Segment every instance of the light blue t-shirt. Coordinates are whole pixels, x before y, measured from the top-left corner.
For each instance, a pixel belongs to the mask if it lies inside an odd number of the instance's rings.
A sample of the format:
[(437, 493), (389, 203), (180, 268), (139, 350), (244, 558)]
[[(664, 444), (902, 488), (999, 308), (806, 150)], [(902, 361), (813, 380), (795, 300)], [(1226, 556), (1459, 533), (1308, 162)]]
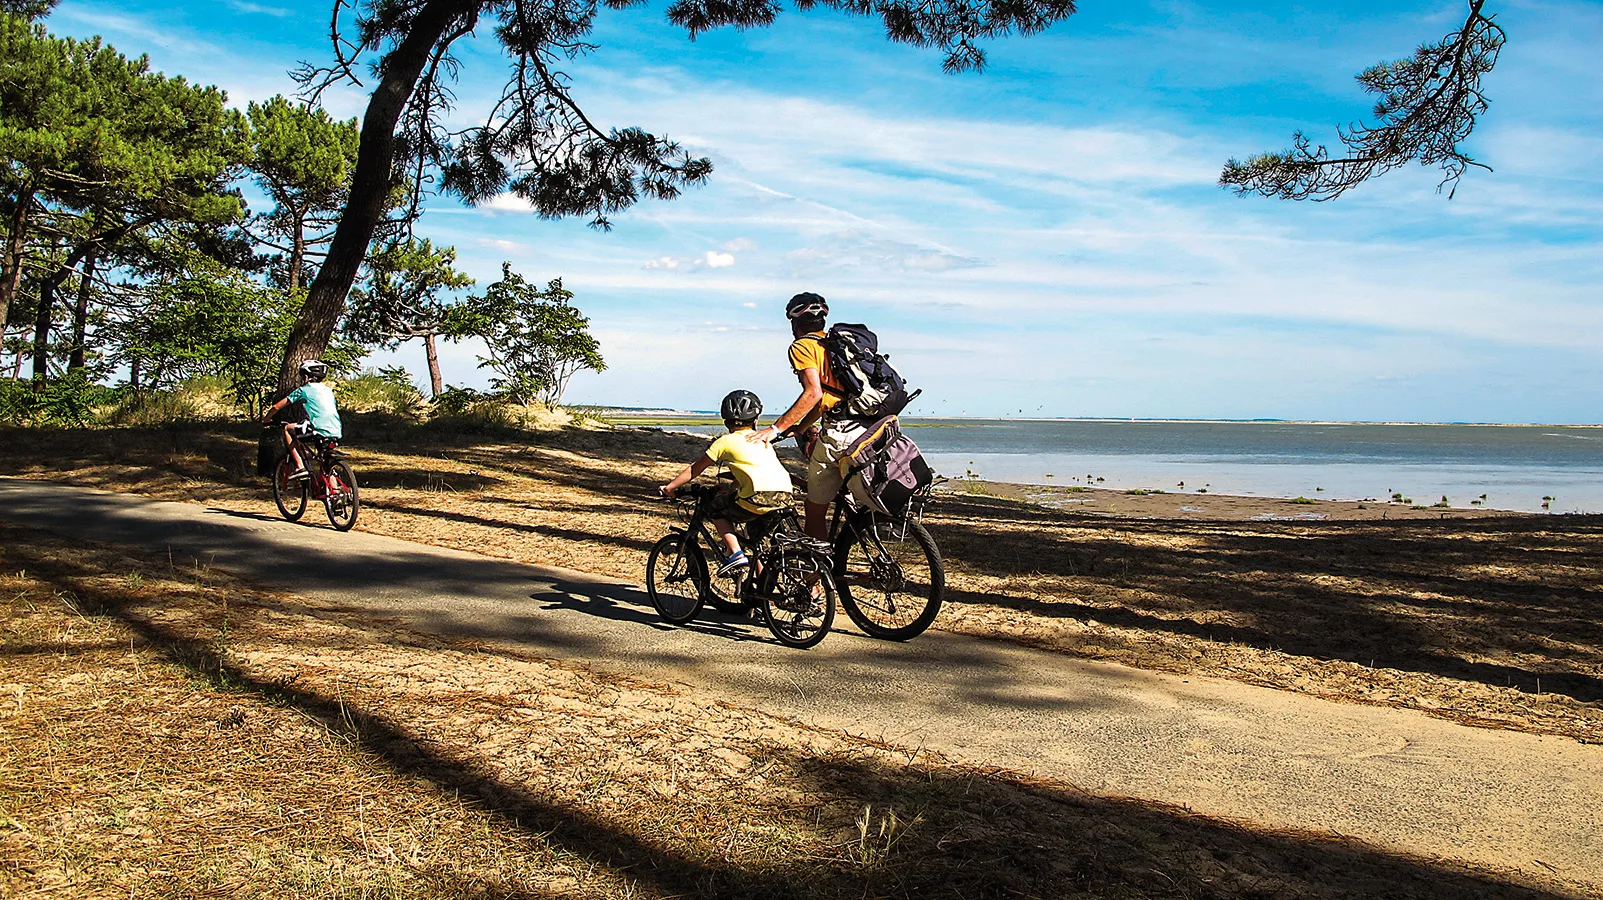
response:
[(286, 396), (289, 401), (303, 403), (310, 424), (318, 433), (334, 439), (342, 439), (342, 425), (337, 410), (334, 393), (328, 385), (320, 382), (312, 382), (299, 387)]

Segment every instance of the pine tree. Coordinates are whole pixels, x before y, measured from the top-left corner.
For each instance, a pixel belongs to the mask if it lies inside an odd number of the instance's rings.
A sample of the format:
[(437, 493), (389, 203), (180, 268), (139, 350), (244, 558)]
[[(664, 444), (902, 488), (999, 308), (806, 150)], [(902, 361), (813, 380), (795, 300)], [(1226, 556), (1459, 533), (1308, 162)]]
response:
[(261, 104), (251, 103), (248, 108), (253, 151), (250, 169), (276, 206), (260, 218), (266, 233), (286, 242), (273, 247), (286, 254), (285, 284), (291, 292), (299, 288), (308, 252), (319, 256), (313, 248), (327, 243), (332, 233), (308, 235), (308, 229), (332, 228), (335, 213), (344, 206), (356, 160), (359, 134), (355, 119), (337, 122), (323, 110), (291, 102), (280, 94)]

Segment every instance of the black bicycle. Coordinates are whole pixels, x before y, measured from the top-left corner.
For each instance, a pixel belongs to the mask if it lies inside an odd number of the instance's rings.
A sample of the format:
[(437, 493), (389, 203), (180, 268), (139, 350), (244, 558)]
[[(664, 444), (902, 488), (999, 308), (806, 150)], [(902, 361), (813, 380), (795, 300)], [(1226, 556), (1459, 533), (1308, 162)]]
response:
[(674, 528), (652, 548), (647, 561), (647, 588), (652, 604), (664, 619), (677, 625), (692, 621), (706, 602), (727, 613), (759, 608), (770, 631), (780, 643), (797, 648), (812, 648), (826, 636), (833, 623), (837, 593), (829, 544), (806, 536), (793, 509), (777, 510), (742, 526), (744, 545), (753, 563), (726, 580), (715, 578), (707, 560), (721, 558), (721, 544), (708, 520), (708, 508), (718, 489), (714, 486), (689, 484), (677, 491), (674, 500), (685, 519), (683, 528)]
[(829, 532), (836, 580), (847, 615), (866, 634), (879, 639), (906, 641), (923, 633), (937, 617), (944, 595), (944, 564), (937, 544), (922, 523), (923, 512), (932, 495), (933, 483), (915, 492), (900, 516), (890, 517), (859, 502), (850, 491), (851, 478), (846, 479), (837, 495)]
[(272, 491), (274, 500), (281, 514), (289, 521), (298, 521), (304, 513), (309, 495), (322, 501), (332, 526), (341, 532), (350, 530), (356, 522), (360, 504), (356, 479), (351, 468), (338, 450), (338, 441), (314, 433), (295, 438), (295, 446), (308, 470), (308, 477), (292, 479), (295, 467), (292, 455), (287, 452), (273, 470)]

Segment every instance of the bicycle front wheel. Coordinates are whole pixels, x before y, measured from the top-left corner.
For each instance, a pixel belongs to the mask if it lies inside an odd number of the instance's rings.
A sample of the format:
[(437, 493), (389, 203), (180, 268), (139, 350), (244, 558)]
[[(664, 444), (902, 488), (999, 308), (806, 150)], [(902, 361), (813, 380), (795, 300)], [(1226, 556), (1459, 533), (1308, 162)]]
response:
[(342, 461), (331, 464), (325, 471), (327, 491), (324, 502), (329, 520), (335, 529), (342, 532), (350, 530), (355, 524), (359, 509), (359, 497), (356, 479), (350, 466)]
[(665, 620), (673, 624), (683, 624), (692, 620), (701, 610), (709, 579), (705, 561), (695, 541), (682, 534), (674, 533), (664, 537), (655, 545), (648, 556), (646, 576), (648, 595), (654, 607)]
[(924, 632), (937, 616), (944, 593), (944, 565), (935, 542), (921, 523), (910, 522), (901, 541), (890, 531), (900, 526), (849, 525), (840, 532), (834, 549), (835, 573), (843, 606), (851, 619), (865, 634), (879, 639), (906, 641)]
[(296, 469), (292, 459), (287, 453), (273, 471), (272, 488), (273, 498), (278, 509), (285, 519), (293, 522), (299, 520), (304, 513), (307, 502), (308, 491), (306, 479), (293, 480), (288, 477)]
[[(784, 555), (769, 559), (768, 564), (778, 567), (772, 575), (771, 589), (763, 592), (763, 608), (768, 627), (776, 639), (786, 646), (802, 649), (813, 647), (825, 637), (832, 626), (835, 613), (836, 588), (826, 563), (816, 558), (796, 555)], [(770, 573), (764, 573), (766, 582)]]

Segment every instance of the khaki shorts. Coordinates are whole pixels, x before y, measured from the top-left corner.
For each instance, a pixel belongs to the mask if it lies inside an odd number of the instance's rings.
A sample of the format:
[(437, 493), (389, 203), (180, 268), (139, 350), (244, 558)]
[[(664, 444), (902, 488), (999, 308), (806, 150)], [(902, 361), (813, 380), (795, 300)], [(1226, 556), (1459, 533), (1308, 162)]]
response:
[[(866, 425), (852, 421), (839, 421), (825, 424), (810, 456), (807, 473), (807, 502), (819, 505), (828, 505), (840, 491), (844, 478), (837, 462), (849, 447), (866, 429)], [(852, 493), (860, 500), (865, 500), (866, 494), (860, 477), (854, 476), (852, 480)]]
[(711, 518), (728, 520), (733, 524), (746, 524), (761, 516), (791, 506), (793, 496), (788, 492), (757, 492), (752, 497), (741, 500), (737, 499), (735, 488), (731, 485), (719, 491), (714, 497), (707, 512)]

